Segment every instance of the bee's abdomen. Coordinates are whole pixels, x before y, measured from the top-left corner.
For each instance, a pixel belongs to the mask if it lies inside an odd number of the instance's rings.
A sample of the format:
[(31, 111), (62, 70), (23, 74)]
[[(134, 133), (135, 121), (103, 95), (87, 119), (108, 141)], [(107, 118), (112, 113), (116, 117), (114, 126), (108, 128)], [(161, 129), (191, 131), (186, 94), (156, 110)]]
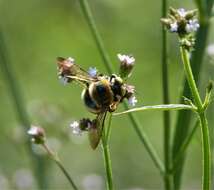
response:
[(112, 103), (113, 99), (113, 93), (109, 84), (109, 81), (105, 79), (102, 80), (95, 83), (92, 83), (89, 87), (89, 93), (92, 98), (97, 104), (98, 105), (102, 107), (102, 108), (106, 108), (107, 107)]
[(87, 107), (90, 112), (97, 114), (101, 112), (101, 107), (97, 105), (97, 103), (91, 98), (89, 94), (89, 90), (87, 89), (85, 89), (82, 93), (82, 98), (84, 102), (86, 107)]

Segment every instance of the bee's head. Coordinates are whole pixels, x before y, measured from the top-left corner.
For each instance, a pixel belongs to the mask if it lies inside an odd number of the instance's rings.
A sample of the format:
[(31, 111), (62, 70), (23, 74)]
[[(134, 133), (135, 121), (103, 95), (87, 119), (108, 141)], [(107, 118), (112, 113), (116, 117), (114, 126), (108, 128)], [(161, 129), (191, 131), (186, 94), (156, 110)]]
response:
[(118, 84), (122, 85), (124, 83), (122, 78), (116, 75), (117, 74), (113, 74), (110, 76), (110, 80), (111, 84), (115, 85), (114, 84), (120, 85)]

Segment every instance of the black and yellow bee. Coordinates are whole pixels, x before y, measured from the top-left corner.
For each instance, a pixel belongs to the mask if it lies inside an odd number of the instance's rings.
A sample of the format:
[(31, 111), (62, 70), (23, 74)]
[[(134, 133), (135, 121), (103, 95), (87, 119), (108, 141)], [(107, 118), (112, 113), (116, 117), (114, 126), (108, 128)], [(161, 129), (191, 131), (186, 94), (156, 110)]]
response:
[(114, 74), (110, 75), (112, 76), (98, 75), (92, 76), (87, 72), (72, 61), (61, 57), (57, 58), (59, 71), (59, 76), (65, 78), (68, 83), (74, 81), (80, 83), (84, 88), (82, 94), (82, 99), (87, 109), (92, 113), (96, 114), (97, 116), (93, 123), (92, 127), (88, 129), (90, 142), (92, 148), (94, 149), (98, 146), (102, 133), (106, 116), (107, 113), (115, 111), (118, 105), (124, 98), (128, 98), (130, 95), (126, 88), (126, 85), (122, 79), (122, 78)]

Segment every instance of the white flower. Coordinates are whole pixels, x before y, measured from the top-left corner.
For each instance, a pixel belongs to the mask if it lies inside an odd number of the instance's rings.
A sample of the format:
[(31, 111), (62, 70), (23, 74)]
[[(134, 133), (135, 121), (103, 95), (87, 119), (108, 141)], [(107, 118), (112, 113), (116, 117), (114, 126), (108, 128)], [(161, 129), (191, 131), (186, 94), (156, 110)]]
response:
[(177, 32), (178, 30), (178, 26), (177, 22), (173, 22), (175, 23), (170, 24), (170, 31), (173, 32)]
[(91, 67), (90, 67), (88, 71), (88, 72), (91, 77), (95, 77), (97, 74), (97, 69), (94, 67), (95, 68)]
[(128, 100), (129, 105), (131, 106), (135, 106), (137, 102), (137, 100), (135, 96), (131, 96)]
[(68, 57), (67, 60), (70, 64), (74, 64), (75, 60), (74, 58), (70, 57)]
[(133, 65), (135, 61), (135, 58), (132, 56), (127, 55), (117, 54), (118, 58), (120, 62), (125, 63), (129, 65)]
[(28, 134), (34, 136), (38, 135), (39, 131), (38, 132), (38, 127), (34, 126), (30, 126), (32, 127), (27, 131)]
[(181, 8), (177, 10), (178, 14), (182, 17), (185, 17), (187, 13), (185, 9), (183, 8)]
[(189, 20), (188, 24), (186, 25), (186, 29), (185, 27), (187, 33), (196, 32), (197, 30), (200, 26), (197, 19), (192, 19), (194, 20)]
[(61, 84), (65, 85), (68, 84), (68, 78), (65, 76), (59, 76), (59, 81), (60, 79)]
[(79, 124), (77, 121), (74, 121), (74, 122), (70, 124), (70, 126), (72, 130), (73, 134), (77, 135), (81, 135), (82, 134), (82, 130), (80, 129)]
[(31, 128), (26, 132), (33, 138), (31, 139), (33, 143), (37, 144), (41, 144), (44, 143), (45, 139), (45, 132), (43, 128), (35, 126), (32, 125)]

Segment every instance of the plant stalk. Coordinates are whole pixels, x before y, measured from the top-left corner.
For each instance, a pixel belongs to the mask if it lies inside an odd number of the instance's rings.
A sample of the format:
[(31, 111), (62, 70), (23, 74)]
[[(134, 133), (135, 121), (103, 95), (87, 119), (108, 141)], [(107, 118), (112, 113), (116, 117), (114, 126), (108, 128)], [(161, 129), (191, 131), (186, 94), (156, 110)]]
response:
[(89, 26), (89, 28), (91, 32), (97, 47), (100, 54), (102, 58), (108, 72), (108, 73), (112, 73), (113, 69), (110, 59), (110, 58), (104, 45), (103, 42), (102, 38), (97, 28), (92, 14), (87, 0), (79, 0), (81, 7), (82, 11)]
[[(107, 183), (107, 190), (111, 190), (115, 189), (113, 187), (113, 179), (112, 172), (111, 161), (110, 154), (109, 145), (108, 143), (105, 135), (103, 135), (102, 138), (102, 147), (103, 151), (104, 163), (106, 173)], [(103, 134), (105, 134), (105, 130), (104, 129)]]
[[(209, 34), (210, 23), (209, 20), (211, 16), (212, 9), (214, 1), (210, 0), (206, 11), (204, 5), (207, 1), (199, 0), (195, 0), (198, 2), (197, 5), (199, 9), (200, 20), (200, 27), (196, 35), (196, 40), (195, 49), (192, 53), (191, 60), (192, 69), (194, 77), (196, 84), (199, 82), (200, 78), (200, 73), (201, 67), (203, 63), (203, 59)], [(176, 155), (178, 150), (179, 150), (187, 136), (189, 131), (192, 113), (186, 111), (182, 111), (178, 114), (177, 118), (173, 141), (173, 159), (174, 159)], [(182, 176), (183, 167), (185, 162), (185, 155), (184, 153), (179, 161), (178, 168), (174, 174), (174, 184), (175, 190), (179, 190), (180, 188)], [(185, 79), (184, 83), (184, 87), (180, 97), (180, 102), (184, 101), (183, 100), (183, 96), (187, 97), (191, 96), (191, 93), (188, 86), (187, 80)]]
[(191, 68), (189, 58), (189, 52), (184, 48), (186, 47), (181, 46), (180, 49), (183, 63), (185, 72), (190, 89), (196, 106), (197, 106), (198, 110), (198, 114), (201, 126), (202, 142), (203, 162), (203, 169), (202, 182), (202, 186), (203, 190), (208, 190), (210, 189), (211, 179), (211, 151), (209, 135), (209, 131), (208, 124), (202, 102), (196, 85)]
[[(163, 114), (164, 137), (164, 158), (165, 170), (166, 174), (164, 178), (165, 190), (171, 190), (173, 187), (173, 178), (170, 172), (172, 165), (171, 145), (171, 132), (170, 121), (171, 123), (170, 112), (168, 111), (164, 111)], [(165, 29), (163, 25), (162, 27), (162, 86), (163, 92), (162, 90), (163, 96), (163, 103), (165, 104), (169, 104), (170, 100), (169, 96), (168, 71), (168, 66), (167, 43), (167, 34)], [(162, 18), (165, 18), (167, 13), (167, 4), (168, 4), (167, 0), (162, 0)]]

